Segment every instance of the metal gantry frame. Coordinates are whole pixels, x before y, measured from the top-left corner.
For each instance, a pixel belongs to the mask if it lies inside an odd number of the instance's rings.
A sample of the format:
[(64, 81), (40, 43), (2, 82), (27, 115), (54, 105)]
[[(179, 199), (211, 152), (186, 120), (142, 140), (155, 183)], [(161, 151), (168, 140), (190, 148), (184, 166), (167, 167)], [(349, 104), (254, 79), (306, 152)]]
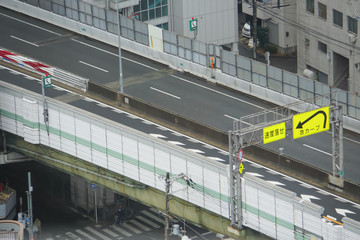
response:
[(329, 177), (329, 182), (334, 185), (338, 187), (343, 188), (344, 184), (344, 174), (343, 151), (343, 110), (341, 106), (336, 106), (332, 111), (332, 145), (333, 171), (333, 175)]
[[(289, 108), (293, 106), (288, 105), (283, 107), (267, 110), (246, 116), (234, 121), (233, 130), (229, 132), (229, 173), (231, 174), (230, 179), (230, 197), (231, 201), (230, 206), (230, 212), (231, 226), (241, 230), (242, 228), (242, 205), (241, 196), (242, 192), (241, 183), (242, 179), (239, 170), (240, 163), (238, 157), (239, 151), (247, 147), (261, 143), (263, 140), (262, 130), (266, 127), (282, 122), (286, 122), (286, 131), (288, 136), (292, 131), (292, 116), (298, 113)], [(344, 166), (343, 161), (343, 128), (342, 107), (333, 105), (329, 107), (331, 111), (332, 137), (333, 173), (329, 177), (329, 182), (338, 187), (342, 188), (344, 184), (344, 175), (343, 170)], [(299, 102), (294, 105), (305, 103), (303, 102)]]

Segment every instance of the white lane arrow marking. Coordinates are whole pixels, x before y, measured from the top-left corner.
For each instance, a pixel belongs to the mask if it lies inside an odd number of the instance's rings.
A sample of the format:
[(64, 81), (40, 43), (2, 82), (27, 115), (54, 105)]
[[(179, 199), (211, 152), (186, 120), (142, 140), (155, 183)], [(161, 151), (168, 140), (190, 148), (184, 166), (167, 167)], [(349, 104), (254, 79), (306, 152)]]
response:
[(285, 184), (275, 181), (266, 181), (269, 183), (276, 185), (285, 186)]
[(263, 175), (253, 172), (247, 172), (248, 175), (251, 175), (257, 177), (265, 177)]
[(157, 138), (167, 138), (167, 137), (160, 134), (155, 134), (151, 133), (148, 135), (150, 135)]
[(311, 199), (316, 199), (320, 200), (320, 198), (310, 195), (305, 195), (301, 194), (301, 198), (304, 200), (306, 200), (310, 202), (311, 202)]
[(180, 142), (174, 141), (169, 141), (167, 142), (171, 143), (175, 145), (180, 145), (178, 146), (186, 145)]
[(335, 208), (335, 209), (337, 213), (346, 217), (346, 213), (349, 213), (354, 214), (356, 213), (346, 209), (343, 209)]

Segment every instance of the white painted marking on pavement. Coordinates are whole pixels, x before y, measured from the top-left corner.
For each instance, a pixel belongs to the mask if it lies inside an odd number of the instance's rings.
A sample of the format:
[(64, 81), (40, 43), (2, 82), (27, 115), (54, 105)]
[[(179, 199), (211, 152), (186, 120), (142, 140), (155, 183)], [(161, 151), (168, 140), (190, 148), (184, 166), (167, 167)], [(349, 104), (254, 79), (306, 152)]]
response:
[(104, 229), (102, 230), (111, 236), (115, 238), (120, 236), (119, 235), (109, 229)]
[(308, 145), (307, 144), (303, 144), (303, 146), (314, 150), (322, 153), (327, 155), (331, 156), (333, 155), (324, 151)]
[(303, 182), (301, 182), (300, 185), (306, 188), (311, 189), (314, 187), (310, 185)]
[(343, 209), (335, 208), (335, 209), (337, 213), (346, 217), (347, 212), (348, 213), (354, 214), (356, 213), (346, 209)]
[(344, 203), (348, 201), (345, 199), (340, 198), (336, 198), (334, 199), (341, 202), (345, 202)]
[(198, 140), (193, 138), (190, 138), (188, 139), (187, 140), (194, 143), (199, 143), (199, 141)]
[[(114, 56), (118, 57), (118, 54), (113, 53), (100, 48), (94, 46), (80, 41), (75, 39), (71, 39), (71, 40), (81, 44), (92, 48)], [(142, 63), (136, 61), (125, 57), (123, 56), (120, 58), (137, 64), (147, 68), (151, 69), (155, 71), (159, 71), (158, 69), (154, 68)]]
[(115, 226), (114, 229), (115, 230), (124, 235), (128, 237), (130, 237), (134, 235), (128, 232), (122, 228), (117, 226)]
[(173, 144), (176, 145), (180, 146), (184, 145), (186, 145), (182, 143), (177, 141), (168, 141), (168, 142)]
[(158, 89), (153, 87), (151, 87), (149, 88), (153, 90), (161, 93), (172, 97), (180, 100), (181, 98), (177, 96), (164, 91)]
[(160, 226), (155, 223), (151, 221), (150, 221), (142, 216), (137, 216), (136, 218), (149, 225), (155, 228), (160, 228)]
[(257, 177), (265, 177), (263, 175), (253, 172), (247, 172), (247, 174)]
[(132, 219), (129, 221), (133, 224), (137, 226), (145, 231), (150, 231), (151, 229), (139, 222), (133, 219)]
[(82, 61), (80, 61), (78, 62), (91, 67), (99, 70), (105, 72), (109, 72), (106, 70), (101, 68), (90, 64)]
[(285, 184), (275, 181), (267, 181), (269, 180), (265, 181), (274, 185), (285, 186), (287, 186)]
[(151, 133), (148, 135), (158, 138), (167, 138), (167, 137), (160, 134), (155, 134)]
[(133, 232), (137, 234), (139, 234), (143, 233), (134, 227), (126, 223), (125, 222), (122, 226), (126, 228), (127, 228)]
[(229, 98), (231, 98), (240, 102), (246, 103), (247, 104), (258, 108), (263, 110), (267, 109), (255, 104), (249, 102), (232, 96), (216, 90), (206, 87), (196, 83), (190, 81), (180, 77), (174, 75), (170, 75), (173, 77), (183, 81), (197, 86), (205, 89), (219, 94), (225, 96)]
[(195, 153), (201, 154), (205, 153), (204, 152), (198, 149), (186, 149), (189, 150)]
[(103, 234), (88, 226), (89, 227), (85, 227), (85, 229), (101, 238), (101, 239), (106, 240), (113, 240), (109, 238)]
[(17, 37), (16, 36), (12, 36), (12, 34), (10, 37), (18, 40), (26, 43), (32, 45), (36, 47), (39, 47), (39, 45), (33, 43), (25, 40)]
[(97, 240), (97, 239), (92, 237), (92, 236), (85, 232), (79, 229), (75, 230), (75, 231), (85, 237), (87, 238), (85, 239), (92, 240)]
[(163, 223), (164, 221), (164, 220), (150, 213), (145, 210), (140, 211), (143, 212), (141, 213), (153, 219), (154, 220), (158, 221), (159, 223)]
[(37, 28), (48, 32), (59, 36), (63, 36), (60, 34), (52, 31), (38, 26), (27, 22), (21, 20), (10, 16), (2, 13), (0, 13), (0, 15), (2, 15), (9, 18), (20, 22), (31, 26)]
[(300, 195), (302, 199), (307, 201), (311, 202), (311, 199), (315, 199), (320, 200), (320, 199), (314, 196), (310, 195), (304, 195), (302, 194)]
[(329, 193), (322, 190), (318, 190), (317, 192), (321, 194), (326, 196), (331, 195)]
[(149, 121), (145, 120), (142, 121), (142, 122), (147, 125), (152, 125), (153, 123)]
[(226, 161), (222, 159), (217, 157), (211, 157), (207, 156), (207, 158), (220, 162), (224, 162)]
[(236, 118), (226, 114), (224, 114), (224, 116), (231, 119), (236, 121), (240, 119), (238, 118)]
[(65, 234), (73, 239), (78, 240), (83, 240), (81, 238), (70, 232), (66, 232)]

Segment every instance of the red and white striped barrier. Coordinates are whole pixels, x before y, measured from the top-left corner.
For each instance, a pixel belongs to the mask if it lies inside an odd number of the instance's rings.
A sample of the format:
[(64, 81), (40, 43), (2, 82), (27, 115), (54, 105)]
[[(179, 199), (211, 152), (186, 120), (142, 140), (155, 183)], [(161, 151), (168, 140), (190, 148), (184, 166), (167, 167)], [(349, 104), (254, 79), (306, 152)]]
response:
[(3, 49), (0, 49), (0, 58), (7, 61), (11, 62), (20, 66), (28, 69), (32, 71), (36, 71), (46, 75), (47, 76), (51, 75), (52, 77), (54, 73), (55, 72), (53, 68), (44, 64), (31, 59), (14, 53)]

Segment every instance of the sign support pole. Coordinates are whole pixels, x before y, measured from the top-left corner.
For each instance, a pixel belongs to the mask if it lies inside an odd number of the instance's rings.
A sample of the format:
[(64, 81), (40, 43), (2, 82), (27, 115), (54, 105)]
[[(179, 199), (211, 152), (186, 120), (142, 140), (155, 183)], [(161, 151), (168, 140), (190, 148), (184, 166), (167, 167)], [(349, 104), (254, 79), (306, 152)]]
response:
[(332, 148), (333, 170), (333, 175), (329, 177), (329, 182), (334, 185), (339, 186), (337, 187), (343, 188), (344, 184), (344, 175), (343, 152), (343, 121), (342, 112), (343, 114), (342, 106), (337, 106), (333, 109), (332, 114), (333, 114), (332, 129)]
[[(48, 116), (49, 118), (47, 104), (45, 96), (45, 82), (44, 84), (45, 79), (50, 78), (51, 80), (51, 76), (45, 76), (47, 77), (42, 77), (41, 80), (42, 95), (43, 103), (43, 112), (44, 122), (47, 130), (48, 136), (49, 134), (49, 121)], [(48, 85), (51, 86), (51, 83)]]
[(241, 194), (242, 192), (241, 187), (241, 179), (239, 169), (240, 164), (238, 156), (239, 151), (242, 145), (242, 136), (240, 136), (238, 132), (234, 131), (235, 132), (229, 131), (229, 161), (230, 183), (230, 200), (231, 198), (230, 208), (231, 226), (232, 226), (238, 229), (242, 229), (242, 217)]

